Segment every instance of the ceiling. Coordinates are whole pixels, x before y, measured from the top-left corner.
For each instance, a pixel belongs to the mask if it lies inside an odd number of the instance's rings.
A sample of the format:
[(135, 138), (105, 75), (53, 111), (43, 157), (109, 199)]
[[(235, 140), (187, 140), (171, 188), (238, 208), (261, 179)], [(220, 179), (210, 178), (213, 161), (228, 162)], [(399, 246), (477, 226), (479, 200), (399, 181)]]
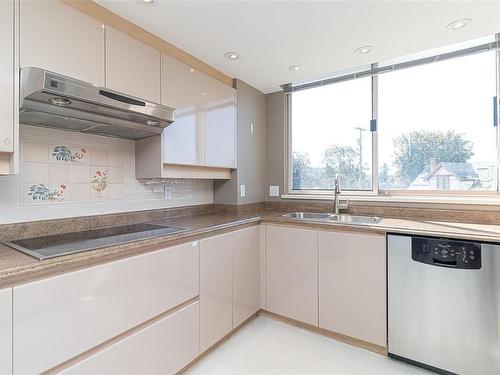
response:
[[(500, 32), (500, 1), (280, 1), (200, 1), (157, 0), (153, 6), (145, 5), (142, 0), (97, 0), (98, 3), (231, 76), (243, 80), (265, 93), (276, 92), (281, 84), (319, 79), (339, 71), (420, 51), (464, 41)], [(449, 23), (462, 18), (468, 18), (472, 21), (464, 28), (457, 30), (446, 28)], [(368, 45), (375, 47), (371, 52), (363, 55), (353, 52), (357, 47)], [(242, 57), (234, 62), (224, 57), (227, 51), (236, 51)], [(297, 64), (303, 66), (303, 71), (298, 72), (290, 71), (289, 67)]]

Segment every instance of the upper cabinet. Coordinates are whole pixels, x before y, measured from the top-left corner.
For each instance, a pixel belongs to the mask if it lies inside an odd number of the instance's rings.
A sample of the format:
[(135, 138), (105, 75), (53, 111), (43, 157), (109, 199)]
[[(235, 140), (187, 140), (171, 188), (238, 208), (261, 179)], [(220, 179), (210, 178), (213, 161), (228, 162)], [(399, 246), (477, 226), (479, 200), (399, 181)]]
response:
[(204, 165), (203, 109), (205, 97), (203, 74), (163, 54), (162, 59), (162, 104), (175, 108), (175, 122), (164, 131), (164, 162), (173, 164)]
[[(7, 153), (9, 154), (14, 152), (14, 0), (0, 2), (0, 44), (2, 47), (2, 53), (0, 56), (0, 153)], [(8, 169), (8, 159), (5, 163), (5, 173)], [(0, 175), (3, 169), (0, 160)]]
[[(95, 84), (99, 86), (104, 86), (104, 28), (101, 22), (87, 16), (58, 1), (20, 1), (20, 67), (38, 67)], [(5, 6), (3, 1), (1, 7)]]
[(106, 87), (114, 90), (156, 103), (160, 103), (161, 53), (157, 50), (138, 41), (108, 26), (106, 28)]
[(234, 88), (220, 82), (162, 53), (161, 86), (161, 103), (175, 108), (175, 122), (164, 130), (162, 137), (140, 140), (136, 142), (136, 177), (141, 178), (161, 177), (166, 178), (203, 178), (230, 179), (230, 169), (236, 168), (236, 92)]
[(164, 163), (226, 168), (236, 168), (235, 145), (235, 118), (236, 108), (235, 89), (199, 72), (194, 69), (163, 54), (162, 59), (162, 103), (174, 107), (176, 111), (174, 124), (168, 127), (164, 133)]
[(235, 129), (236, 119), (236, 108), (235, 91), (233, 88), (205, 75), (206, 87), (203, 93), (205, 98), (204, 103), (204, 129), (205, 165), (215, 167), (236, 168), (236, 133)]

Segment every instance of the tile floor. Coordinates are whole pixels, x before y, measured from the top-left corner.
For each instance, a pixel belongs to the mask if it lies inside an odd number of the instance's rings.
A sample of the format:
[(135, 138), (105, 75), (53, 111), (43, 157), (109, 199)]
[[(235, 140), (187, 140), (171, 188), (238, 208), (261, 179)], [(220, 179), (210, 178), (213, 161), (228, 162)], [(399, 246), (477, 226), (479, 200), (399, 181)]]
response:
[(295, 327), (264, 317), (257, 317), (186, 373), (190, 375), (230, 375), (292, 375), (299, 374), (303, 375), (324, 374), (333, 375), (340, 374), (394, 375), (398, 374), (411, 375), (430, 375), (428, 371), (396, 361), (384, 356), (351, 346), (316, 334), (306, 330)]

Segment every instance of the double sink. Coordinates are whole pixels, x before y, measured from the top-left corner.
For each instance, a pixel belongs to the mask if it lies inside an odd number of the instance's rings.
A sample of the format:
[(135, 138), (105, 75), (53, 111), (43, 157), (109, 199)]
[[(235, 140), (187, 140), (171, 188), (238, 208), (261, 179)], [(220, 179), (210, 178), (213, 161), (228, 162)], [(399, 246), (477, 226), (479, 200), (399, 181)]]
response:
[(318, 213), (304, 212), (294, 212), (281, 215), (285, 218), (294, 219), (300, 221), (315, 221), (327, 223), (334, 223), (350, 225), (371, 225), (380, 223), (382, 219), (378, 217), (364, 216), (360, 216), (344, 214)]

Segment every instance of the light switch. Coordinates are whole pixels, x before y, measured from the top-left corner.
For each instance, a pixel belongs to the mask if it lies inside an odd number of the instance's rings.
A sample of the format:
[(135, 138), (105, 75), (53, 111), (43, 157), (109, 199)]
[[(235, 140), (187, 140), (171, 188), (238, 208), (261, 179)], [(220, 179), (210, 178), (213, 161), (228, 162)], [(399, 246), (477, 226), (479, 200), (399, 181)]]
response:
[(240, 185), (240, 197), (245, 197), (246, 195), (246, 190), (245, 185)]
[(269, 189), (269, 195), (272, 197), (278, 197), (279, 195), (279, 186), (270, 186)]

